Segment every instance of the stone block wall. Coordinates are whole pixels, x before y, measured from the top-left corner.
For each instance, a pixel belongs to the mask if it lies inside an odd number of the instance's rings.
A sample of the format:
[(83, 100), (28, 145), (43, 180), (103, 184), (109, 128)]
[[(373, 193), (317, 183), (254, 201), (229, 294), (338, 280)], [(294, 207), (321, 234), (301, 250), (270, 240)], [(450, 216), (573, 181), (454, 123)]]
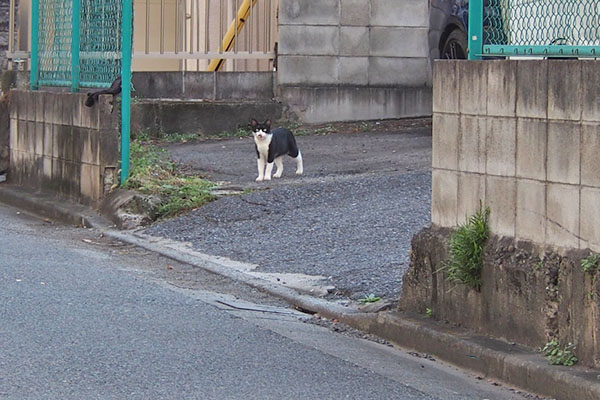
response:
[[(432, 183), (432, 225), (413, 237), (410, 269), (405, 276), (400, 309), (422, 313), (431, 308), (436, 318), (458, 324), (481, 333), (537, 348), (552, 340), (558, 340), (563, 345), (570, 342), (577, 346), (576, 353), (583, 365), (600, 368), (600, 313), (600, 271), (584, 272), (580, 262), (593, 251), (600, 251), (600, 162), (597, 155), (600, 151), (600, 115), (596, 93), (600, 82), (600, 72), (595, 61), (571, 60), (521, 60), (455, 61), (436, 61), (434, 68)], [(479, 209), (480, 204), (491, 209), (490, 222), (491, 237), (486, 245), (480, 291), (449, 281), (443, 267), (448, 256), (451, 231)]]
[(600, 200), (600, 115), (597, 89), (600, 84), (600, 70), (594, 61), (570, 60), (500, 60), (496, 61), (437, 61), (434, 70), (432, 223), (441, 227), (455, 227), (478, 209), (480, 201), (491, 208), (491, 231), (498, 235), (528, 240), (544, 245), (600, 251), (600, 214), (596, 211)]
[(220, 101), (227, 100), (249, 100), (256, 101), (271, 100), (275, 97), (274, 90), (274, 82), (275, 78), (273, 72), (208, 72), (188, 71), (166, 72), (138, 72), (133, 73), (132, 80), (135, 90), (133, 94), (136, 98), (151, 99), (208, 100)]
[(58, 92), (17, 90), (10, 90), (10, 160), (9, 181), (36, 189), (42, 189), (55, 193), (61, 197), (67, 197), (89, 205), (95, 205), (118, 179), (117, 169), (120, 158), (119, 144), (120, 136), (120, 115), (118, 107), (113, 110), (110, 96), (101, 96), (98, 104), (90, 108), (84, 106), (85, 94)]
[(281, 0), (280, 7), (277, 88), (281, 99), (306, 122), (392, 118), (431, 115), (431, 77), (427, 36), (428, 32), (428, 3), (424, 0), (408, 0), (400, 2), (396, 0)]

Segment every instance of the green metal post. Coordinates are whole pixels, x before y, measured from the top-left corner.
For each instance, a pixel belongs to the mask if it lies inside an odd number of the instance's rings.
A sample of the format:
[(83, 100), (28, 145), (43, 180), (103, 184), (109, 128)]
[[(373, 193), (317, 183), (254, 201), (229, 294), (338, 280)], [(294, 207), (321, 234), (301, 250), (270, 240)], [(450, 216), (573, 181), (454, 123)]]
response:
[(78, 92), (80, 85), (80, 53), (81, 19), (81, 0), (72, 0), (72, 36), (71, 45), (72, 65), (71, 72), (72, 70), (71, 92)]
[(484, 13), (483, 0), (472, 0), (469, 2), (468, 45), (468, 60), (481, 60), (483, 52), (483, 19)]
[(31, 49), (31, 61), (30, 82), (30, 86), (32, 90), (38, 90), (39, 70), (39, 26), (40, 14), (39, 16), (40, 8), (40, 0), (32, 0), (32, 12), (31, 35), (32, 40)]
[(121, 135), (121, 186), (125, 183), (129, 177), (130, 161), (130, 133), (131, 111), (131, 82), (132, 70), (131, 72), (133, 21), (133, 7), (132, 0), (123, 0), (122, 25), (122, 59), (121, 68), (122, 86)]

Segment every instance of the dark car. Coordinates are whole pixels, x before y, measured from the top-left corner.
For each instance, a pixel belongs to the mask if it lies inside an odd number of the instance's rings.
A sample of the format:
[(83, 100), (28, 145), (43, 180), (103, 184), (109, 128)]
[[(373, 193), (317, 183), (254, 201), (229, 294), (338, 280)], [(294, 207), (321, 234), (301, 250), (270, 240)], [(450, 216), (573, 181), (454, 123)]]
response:
[(430, 0), (429, 42), (430, 54), (431, 59), (467, 59), (468, 35), (468, 0)]

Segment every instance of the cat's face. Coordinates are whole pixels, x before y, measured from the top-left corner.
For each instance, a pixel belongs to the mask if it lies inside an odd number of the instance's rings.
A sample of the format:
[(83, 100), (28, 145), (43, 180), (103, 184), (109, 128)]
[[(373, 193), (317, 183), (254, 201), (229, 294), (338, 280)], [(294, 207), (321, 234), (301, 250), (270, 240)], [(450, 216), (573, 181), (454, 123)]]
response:
[(271, 121), (267, 120), (261, 123), (254, 119), (252, 119), (249, 125), (252, 130), (254, 138), (257, 140), (262, 140), (266, 138), (270, 134), (271, 126)]

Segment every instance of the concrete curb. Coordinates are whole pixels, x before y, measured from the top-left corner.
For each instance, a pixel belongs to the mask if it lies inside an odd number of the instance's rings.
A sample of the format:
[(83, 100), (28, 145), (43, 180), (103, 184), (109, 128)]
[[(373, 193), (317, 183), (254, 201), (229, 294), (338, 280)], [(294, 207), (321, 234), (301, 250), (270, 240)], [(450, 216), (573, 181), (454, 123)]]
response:
[(0, 183), (0, 202), (25, 211), (38, 216), (52, 220), (60, 221), (62, 223), (74, 226), (90, 227), (94, 224), (98, 225), (106, 224), (107, 227), (109, 222), (97, 214), (88, 207), (82, 205), (64, 201), (50, 196), (42, 192), (29, 189), (7, 183)]
[(60, 202), (41, 193), (2, 183), (0, 187), (0, 202), (49, 218), (73, 225), (98, 228), (107, 236), (148, 250), (178, 261), (186, 263), (250, 286), (280, 298), (292, 305), (308, 312), (317, 313), (327, 318), (336, 319), (362, 331), (368, 332), (395, 343), (402, 347), (433, 355), (438, 358), (462, 368), (470, 370), (488, 379), (494, 379), (523, 390), (562, 400), (600, 400), (600, 372), (578, 367), (567, 367), (551, 366), (539, 353), (516, 345), (476, 335), (468, 331), (422, 317), (395, 312), (362, 313), (355, 309), (299, 293), (294, 290), (250, 275), (231, 268), (209, 256), (204, 256), (168, 247), (150, 237), (145, 237), (133, 232), (124, 232), (113, 229), (108, 221), (86, 207)]

